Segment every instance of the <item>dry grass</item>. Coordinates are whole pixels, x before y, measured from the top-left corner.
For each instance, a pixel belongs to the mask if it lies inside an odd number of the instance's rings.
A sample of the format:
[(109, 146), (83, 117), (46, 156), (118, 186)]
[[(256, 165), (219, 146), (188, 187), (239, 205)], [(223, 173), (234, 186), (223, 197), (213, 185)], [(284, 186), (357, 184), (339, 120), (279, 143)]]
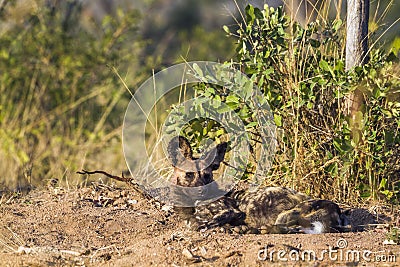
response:
[(113, 65), (117, 69), (121, 68), (131, 75), (125, 80), (132, 85), (141, 82), (141, 75), (134, 75), (138, 69), (136, 53), (140, 53), (141, 43), (139, 39), (131, 40), (132, 36), (136, 36), (137, 14), (120, 12), (117, 18), (108, 18), (100, 27), (104, 35), (100, 37), (91, 36), (83, 27), (67, 27), (69, 20), (73, 21), (79, 10), (75, 7), (70, 13), (66, 12), (64, 5), (60, 5), (53, 13), (43, 7), (26, 16), (25, 24), (17, 24), (0, 35), (1, 50), (0, 65), (3, 71), (0, 75), (0, 156), (0, 185), (5, 188), (13, 189), (42, 184), (47, 180), (55, 178), (67, 184), (80, 184), (82, 178), (74, 173), (83, 168), (125, 169), (121, 145), (121, 138), (123, 114), (130, 95), (121, 85), (107, 64)]

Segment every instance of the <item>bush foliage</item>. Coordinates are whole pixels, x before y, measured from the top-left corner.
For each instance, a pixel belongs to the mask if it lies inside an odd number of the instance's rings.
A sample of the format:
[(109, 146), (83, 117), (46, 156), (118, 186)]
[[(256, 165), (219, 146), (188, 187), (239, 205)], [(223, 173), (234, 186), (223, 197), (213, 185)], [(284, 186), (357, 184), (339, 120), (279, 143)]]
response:
[[(246, 9), (245, 20), (235, 32), (224, 26), (227, 33), (237, 39), (236, 49), (238, 65), (262, 91), (272, 110), (277, 130), (277, 149), (272, 168), (265, 174), (266, 184), (291, 186), (314, 196), (339, 200), (355, 200), (384, 197), (388, 200), (398, 201), (400, 185), (400, 118), (399, 87), (400, 83), (398, 60), (392, 53), (388, 54), (378, 49), (373, 49), (369, 52), (370, 58), (368, 64), (357, 67), (349, 71), (345, 71), (345, 27), (340, 19), (325, 23), (316, 21), (303, 28), (297, 23), (290, 21), (281, 8), (276, 9), (267, 7), (261, 10), (250, 5)], [(228, 95), (212, 94), (216, 89), (208, 89), (212, 85), (205, 85), (197, 90), (200, 95), (220, 100), (238, 112), (252, 138), (252, 151), (257, 152), (257, 141), (261, 141), (257, 134), (259, 125), (249, 118), (254, 118), (253, 110), (233, 92)], [(356, 88), (364, 93), (365, 102), (355, 121), (350, 120), (345, 109), (346, 100)], [(215, 138), (215, 131), (211, 127), (209, 133), (209, 138)], [(255, 161), (247, 170), (251, 174), (256, 163)], [(193, 132), (187, 135), (193, 139)], [(194, 126), (200, 122), (193, 122)]]
[[(398, 202), (400, 186), (400, 70), (398, 59), (392, 54), (379, 49), (370, 49), (368, 64), (345, 71), (345, 24), (340, 19), (314, 22), (304, 27), (290, 20), (279, 7), (259, 9), (248, 5), (241, 23), (223, 29), (234, 39), (237, 57), (231, 61), (264, 93), (260, 101), (269, 103), (277, 129), (277, 147), (272, 166), (263, 176), (267, 185), (280, 185), (292, 187), (316, 197), (344, 200), (377, 199), (382, 197), (391, 202)], [(128, 85), (138, 84), (149, 70), (148, 65), (155, 65), (164, 60), (160, 55), (148, 56), (145, 42), (141, 40), (138, 28), (140, 17), (137, 11), (123, 12), (119, 10), (114, 17), (107, 16), (94, 32), (77, 23), (82, 10), (77, 1), (67, 1), (58, 7), (48, 5), (24, 17), (23, 23), (14, 25), (0, 36), (0, 131), (1, 186), (37, 184), (45, 179), (69, 177), (79, 168), (105, 168), (125, 168), (120, 143), (122, 116), (130, 96), (121, 85), (121, 77), (129, 74)], [(217, 102), (223, 102), (237, 113), (251, 138), (250, 149), (252, 156), (244, 178), (253, 179), (259, 149), (261, 124), (254, 115), (254, 108), (243, 99), (243, 94), (207, 84), (199, 84), (195, 93)], [(210, 34), (194, 25), (191, 31), (183, 31), (176, 39), (181, 45), (177, 48), (186, 52), (195, 48), (198, 54), (190, 57), (200, 60), (214, 55), (209, 50), (226, 52), (232, 47), (228, 40), (215, 40), (217, 33)], [(191, 141), (200, 143), (203, 138), (220, 139), (226, 134), (219, 123), (205, 119), (193, 121), (184, 131)], [(362, 91), (365, 99), (363, 107), (354, 120), (350, 120), (345, 104), (348, 97), (356, 89)], [(167, 62), (175, 62), (178, 52), (173, 50)], [(254, 87), (245, 85), (246, 90)]]

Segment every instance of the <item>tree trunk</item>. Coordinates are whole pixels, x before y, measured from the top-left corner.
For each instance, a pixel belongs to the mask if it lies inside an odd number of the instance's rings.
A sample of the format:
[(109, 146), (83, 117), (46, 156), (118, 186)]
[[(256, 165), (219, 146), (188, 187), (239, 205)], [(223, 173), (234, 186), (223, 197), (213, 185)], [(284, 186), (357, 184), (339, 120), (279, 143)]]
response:
[(368, 49), (368, 32), (369, 10), (370, 5), (369, 0), (348, 0), (347, 5), (347, 28), (346, 51), (346, 69), (348, 70), (356, 66), (364, 64), (368, 61), (367, 55)]
[[(368, 30), (369, 12), (370, 0), (347, 0), (347, 28), (346, 51), (346, 69), (347, 71), (357, 66), (365, 64), (368, 60)], [(354, 92), (350, 94), (348, 99), (346, 99), (345, 106), (345, 112), (350, 118), (350, 125), (353, 137), (358, 144), (360, 135), (361, 129), (362, 108), (364, 101), (364, 97), (360, 88), (356, 88)]]

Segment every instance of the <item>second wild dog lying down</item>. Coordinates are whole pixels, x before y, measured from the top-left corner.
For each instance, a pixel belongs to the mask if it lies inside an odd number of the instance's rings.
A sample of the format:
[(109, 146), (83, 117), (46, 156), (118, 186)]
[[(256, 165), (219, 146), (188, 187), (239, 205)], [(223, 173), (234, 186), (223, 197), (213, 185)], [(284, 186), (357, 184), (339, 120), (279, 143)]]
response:
[[(244, 190), (233, 190), (223, 197), (209, 204), (190, 207), (176, 208), (177, 212), (184, 218), (191, 227), (198, 229), (204, 229), (228, 225), (244, 225), (245, 232), (258, 233), (261, 228), (267, 233), (316, 233), (339, 232), (345, 229), (348, 223), (346, 216), (341, 211), (337, 204), (329, 200), (311, 199), (306, 195), (285, 187), (260, 187), (257, 191), (251, 192)], [(211, 153), (209, 152), (199, 159), (193, 157), (193, 152), (187, 139), (181, 136), (172, 138), (168, 146), (168, 153), (174, 168), (172, 183), (179, 186), (190, 187), (196, 187), (206, 185), (214, 181), (213, 176), (213, 171), (218, 169), (225, 156), (227, 147), (226, 143), (219, 144)], [(192, 166), (197, 166), (199, 171), (186, 171)], [(178, 196), (184, 198), (191, 197), (186, 195)]]

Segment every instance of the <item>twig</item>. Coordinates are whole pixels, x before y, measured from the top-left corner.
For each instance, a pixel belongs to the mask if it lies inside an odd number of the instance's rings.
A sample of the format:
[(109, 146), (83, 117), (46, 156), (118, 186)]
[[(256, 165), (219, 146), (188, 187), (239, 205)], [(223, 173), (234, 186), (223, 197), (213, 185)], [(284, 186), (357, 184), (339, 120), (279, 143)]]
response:
[(123, 176), (119, 176), (113, 175), (101, 170), (90, 171), (84, 170), (80, 170), (82, 171), (77, 171), (77, 173), (83, 175), (102, 174), (108, 177), (109, 178), (119, 181), (124, 182), (133, 187), (134, 190), (145, 198), (148, 199), (152, 199), (151, 195), (150, 195), (141, 188), (140, 185), (135, 182), (133, 178), (125, 177), (123, 173), (121, 175)]
[(123, 173), (121, 177), (119, 176), (113, 175), (108, 173), (104, 171), (99, 170), (93, 171), (81, 170), (83, 171), (79, 171), (76, 173), (83, 175), (88, 174), (86, 175), (98, 174), (102, 174), (110, 178), (123, 182), (128, 183), (132, 183), (133, 178), (129, 178), (125, 177)]
[[(232, 165), (228, 162), (224, 161), (222, 161), (222, 164), (226, 165), (228, 167), (232, 168), (237, 171), (242, 171), (241, 169)], [(246, 173), (252, 175), (256, 174), (255, 173), (255, 172), (245, 170)]]

